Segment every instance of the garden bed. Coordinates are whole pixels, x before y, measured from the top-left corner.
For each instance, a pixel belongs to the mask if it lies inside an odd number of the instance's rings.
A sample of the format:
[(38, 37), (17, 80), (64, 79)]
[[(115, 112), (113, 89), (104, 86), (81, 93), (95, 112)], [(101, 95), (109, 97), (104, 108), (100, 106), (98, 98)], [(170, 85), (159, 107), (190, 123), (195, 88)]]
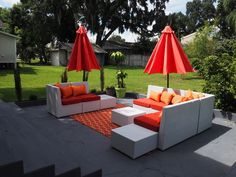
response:
[(35, 106), (46, 105), (46, 99), (39, 99), (37, 100), (29, 100), (19, 101), (15, 101), (15, 104), (20, 107), (22, 108), (27, 107)]

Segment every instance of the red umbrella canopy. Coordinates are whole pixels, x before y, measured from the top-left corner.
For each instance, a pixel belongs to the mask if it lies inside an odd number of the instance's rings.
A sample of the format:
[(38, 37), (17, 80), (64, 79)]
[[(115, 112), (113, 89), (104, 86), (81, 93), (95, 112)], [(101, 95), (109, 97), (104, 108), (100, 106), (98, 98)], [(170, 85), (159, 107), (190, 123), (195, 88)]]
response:
[(82, 26), (80, 26), (78, 30), (76, 32), (76, 37), (72, 51), (67, 68), (68, 68), (68, 71), (70, 71), (74, 70), (79, 71), (83, 70), (86, 71), (90, 71), (93, 69), (100, 69), (100, 67), (98, 63), (93, 49), (91, 44), (90, 43), (86, 33), (87, 33), (85, 28)]
[(149, 74), (160, 73), (164, 74), (175, 73), (183, 74), (187, 72), (194, 72), (193, 68), (191, 66), (190, 62), (189, 62), (187, 57), (182, 48), (181, 45), (170, 26), (166, 26), (164, 30), (163, 29), (162, 34), (159, 41), (156, 45), (153, 51), (145, 68), (144, 72), (145, 72)]

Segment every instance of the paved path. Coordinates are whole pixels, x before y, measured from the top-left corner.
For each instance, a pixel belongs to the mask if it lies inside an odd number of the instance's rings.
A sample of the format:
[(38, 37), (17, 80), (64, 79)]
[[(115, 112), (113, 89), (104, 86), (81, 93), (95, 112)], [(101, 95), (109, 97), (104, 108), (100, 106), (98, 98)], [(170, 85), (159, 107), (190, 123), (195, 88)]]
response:
[(155, 150), (135, 160), (133, 160), (110, 147), (110, 139), (105, 137), (73, 120), (68, 117), (63, 119), (57, 119), (46, 112), (46, 106), (40, 106), (25, 108), (22, 110), (13, 104), (0, 103), (0, 165), (18, 160), (24, 160), (25, 168), (26, 172), (51, 164), (56, 164), (56, 172), (60, 173), (75, 167), (81, 166), (83, 176), (102, 167), (104, 177), (200, 177), (221, 177), (225, 175), (236, 160), (236, 128), (235, 123), (218, 118), (214, 118), (214, 123), (212, 128), (173, 147), (163, 152), (158, 150)]

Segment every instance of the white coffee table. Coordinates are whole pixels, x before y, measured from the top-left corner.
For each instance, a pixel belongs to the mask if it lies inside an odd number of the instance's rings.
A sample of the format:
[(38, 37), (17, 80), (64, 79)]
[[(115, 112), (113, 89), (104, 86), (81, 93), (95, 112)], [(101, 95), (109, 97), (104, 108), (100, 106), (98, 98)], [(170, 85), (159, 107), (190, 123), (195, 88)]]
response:
[(114, 107), (116, 106), (116, 98), (105, 94), (99, 95), (100, 97), (100, 109), (104, 109)]
[(118, 125), (122, 126), (133, 123), (134, 118), (145, 114), (147, 113), (143, 111), (132, 107), (125, 107), (123, 108), (113, 109), (112, 112), (112, 122)]

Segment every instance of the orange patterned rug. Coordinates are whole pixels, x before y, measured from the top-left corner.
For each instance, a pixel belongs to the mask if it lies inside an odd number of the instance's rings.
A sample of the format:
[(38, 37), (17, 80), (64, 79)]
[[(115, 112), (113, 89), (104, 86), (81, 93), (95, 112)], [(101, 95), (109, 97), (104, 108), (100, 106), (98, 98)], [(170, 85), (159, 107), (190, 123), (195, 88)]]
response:
[(92, 112), (84, 113), (79, 114), (71, 116), (74, 120), (78, 121), (82, 124), (87, 126), (91, 128), (105, 136), (110, 138), (111, 136), (111, 130), (120, 126), (117, 125), (112, 123), (111, 119), (112, 109), (121, 108), (126, 106), (122, 104), (117, 104), (115, 108), (110, 108)]

